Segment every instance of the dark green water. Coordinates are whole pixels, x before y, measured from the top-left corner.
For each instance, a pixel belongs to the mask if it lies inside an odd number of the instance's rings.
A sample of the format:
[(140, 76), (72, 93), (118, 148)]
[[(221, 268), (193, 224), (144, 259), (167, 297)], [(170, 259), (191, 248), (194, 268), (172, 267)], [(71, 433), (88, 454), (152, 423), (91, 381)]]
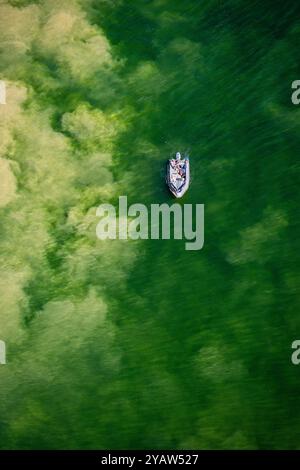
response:
[[(299, 77), (300, 8), (295, 1), (282, 2), (233, 0), (217, 1), (138, 1), (126, 2), (79, 2), (89, 24), (101, 27), (112, 48), (113, 66), (95, 71), (91, 78), (72, 78), (62, 59), (43, 49), (37, 39), (31, 48), (30, 66), (17, 55), (13, 66), (6, 64), (9, 79), (15, 69), (19, 79), (33, 88), (35, 97), (27, 112), (51, 113), (51, 129), (70, 138), (72, 148), (65, 158), (77, 178), (54, 183), (62, 195), (43, 200), (40, 206), (48, 239), (34, 248), (41, 251), (36, 260), (20, 255), (8, 272), (18, 272), (21, 265), (31, 267), (22, 287), (24, 296), (13, 290), (21, 303), (22, 337), (8, 340), (13, 365), (0, 366), (3, 377), (0, 432), (2, 448), (126, 448), (263, 449), (299, 448), (299, 400), (300, 370), (291, 363), (291, 342), (299, 337), (299, 281), (298, 158), (300, 139), (299, 110), (291, 104), (291, 82)], [(128, 195), (129, 203), (173, 203), (164, 183), (165, 159), (177, 149), (190, 152), (192, 183), (182, 203), (205, 203), (205, 245), (201, 251), (185, 251), (183, 241), (149, 240), (121, 244), (112, 242), (103, 250), (85, 228), (68, 226), (72, 207), (84, 214), (101, 202), (92, 168), (87, 169), (88, 156), (97, 146), (97, 139), (87, 141), (63, 120), (65, 113), (73, 113), (81, 103), (117, 116), (122, 125), (104, 149), (112, 153), (111, 177), (116, 188), (108, 201), (116, 203), (119, 195)], [(42, 192), (42, 182), (33, 188), (19, 153), (30, 144), (17, 139), (16, 159), (25, 175), (19, 190), (26, 195)], [(7, 206), (3, 211), (4, 227), (9, 227), (17, 206)], [(60, 173), (58, 161), (49, 159), (48, 166)], [(34, 213), (36, 199), (29, 200), (28, 214)], [(5, 241), (2, 250), (5, 256), (12, 249)], [(106, 306), (106, 320), (102, 323), (102, 301)], [(9, 238), (5, 228), (0, 236)]]

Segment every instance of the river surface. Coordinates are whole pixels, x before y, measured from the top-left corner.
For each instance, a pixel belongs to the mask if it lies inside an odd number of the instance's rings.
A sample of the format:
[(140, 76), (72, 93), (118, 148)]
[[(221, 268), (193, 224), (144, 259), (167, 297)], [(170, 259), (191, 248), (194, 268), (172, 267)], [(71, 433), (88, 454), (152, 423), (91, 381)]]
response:
[[(291, 361), (291, 343), (299, 337), (299, 220), (299, 180), (297, 173), (300, 137), (299, 110), (291, 102), (291, 81), (300, 79), (299, 58), (300, 13), (295, 1), (286, 2), (233, 0), (217, 1), (135, 0), (131, 2), (81, 2), (79, 17), (106, 37), (114, 65), (96, 72), (91, 79), (83, 74), (86, 63), (75, 63), (73, 80), (68, 79), (69, 67), (57, 75), (57, 68), (73, 57), (61, 28), (56, 30), (67, 52), (56, 58), (56, 51), (49, 51), (41, 38), (34, 41), (30, 74), (23, 56), (17, 55), (7, 74), (19, 74), (17, 78), (35, 90), (38, 110), (32, 105), (28, 112), (43, 115), (48, 109), (51, 116), (51, 130), (72, 142), (68, 164), (78, 176), (71, 199), (68, 183), (59, 177), (61, 162), (49, 160), (47, 165), (55, 170), (52, 182), (62, 194), (64, 212), (52, 208), (60, 205), (59, 195), (40, 203), (43, 210), (36, 223), (30, 219), (33, 232), (47, 218), (45, 232), (37, 246), (36, 262), (22, 254), (8, 271), (21, 305), (22, 332), (9, 342), (13, 374), (9, 372), (9, 362), (3, 367), (1, 442), (1, 448), (220, 449), (297, 449), (300, 441), (299, 369)], [(104, 247), (87, 233), (88, 221), (77, 225), (73, 221), (87, 212), (94, 222), (95, 208), (102, 200), (117, 205), (119, 195), (128, 195), (128, 204), (175, 203), (164, 182), (166, 159), (177, 150), (190, 155), (191, 186), (179, 204), (205, 204), (205, 242), (202, 251), (187, 251), (183, 240), (106, 241)], [(104, 150), (111, 153), (108, 181), (114, 191), (105, 196), (97, 194), (97, 170), (87, 170), (84, 161), (95, 149), (97, 139), (87, 144), (71, 114), (85, 102), (90, 112), (100, 109), (118, 121), (118, 127)], [(26, 175), (18, 191), (39, 195), (39, 190)], [(35, 213), (35, 201), (27, 198), (29, 214)], [(8, 211), (15, 212), (17, 206), (6, 206), (5, 220), (9, 228)], [(16, 10), (34, 2), (11, 2)], [(25, 266), (31, 266), (23, 277), (14, 274)], [(52, 7), (50, 15), (63, 8), (51, 1)], [(94, 93), (87, 89), (98, 81), (102, 81)], [(15, 312), (14, 304), (8, 300), (4, 307)], [(53, 143), (64, 156), (61, 142)], [(16, 148), (30, 145), (21, 139)], [(11, 249), (5, 241), (3, 255)], [(87, 123), (81, 115), (79, 128)], [(73, 41), (80, 26), (74, 26)], [(22, 20), (16, 15), (13, 26)], [(80, 55), (83, 42), (75, 52)]]

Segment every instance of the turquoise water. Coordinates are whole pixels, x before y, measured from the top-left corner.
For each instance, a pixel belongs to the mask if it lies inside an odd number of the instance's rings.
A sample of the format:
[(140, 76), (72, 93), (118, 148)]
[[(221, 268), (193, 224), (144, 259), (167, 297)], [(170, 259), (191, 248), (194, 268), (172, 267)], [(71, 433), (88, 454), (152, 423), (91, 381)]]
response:
[[(4, 149), (16, 182), (1, 210), (1, 252), (4, 277), (1, 338), (7, 341), (8, 364), (1, 367), (1, 448), (156, 449), (299, 449), (299, 370), (291, 362), (291, 342), (299, 336), (298, 302), (299, 256), (298, 189), (299, 111), (291, 102), (291, 82), (299, 77), (299, 8), (293, 0), (282, 3), (239, 0), (213, 1), (131, 1), (130, 6), (123, 1), (39, 2), (4, 2), (7, 21), (0, 26), (2, 40), (11, 40), (10, 26), (28, 49), (11, 45), (9, 53), (3, 48), (2, 76), (29, 90), (18, 115), (4, 121), (11, 138)], [(127, 195), (129, 203), (174, 203), (164, 183), (165, 160), (177, 150), (190, 152), (192, 179), (190, 189), (180, 203), (205, 204), (205, 245), (201, 251), (185, 251), (183, 240), (97, 241), (95, 236), (96, 208), (102, 201), (117, 204), (119, 195)], [(97, 65), (98, 50), (109, 58)], [(21, 27), (27, 20), (30, 34), (24, 33)]]

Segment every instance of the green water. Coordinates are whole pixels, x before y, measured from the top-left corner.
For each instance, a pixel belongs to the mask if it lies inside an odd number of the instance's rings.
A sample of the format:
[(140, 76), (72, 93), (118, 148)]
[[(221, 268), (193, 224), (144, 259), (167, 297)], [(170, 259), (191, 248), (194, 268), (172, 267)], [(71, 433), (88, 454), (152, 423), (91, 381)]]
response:
[[(15, 125), (7, 124), (13, 140), (7, 144), (5, 157), (19, 165), (11, 167), (18, 184), (14, 198), (1, 208), (1, 236), (4, 277), (1, 339), (7, 340), (8, 364), (0, 367), (1, 399), (0, 448), (43, 449), (115, 449), (180, 448), (197, 449), (299, 449), (299, 403), (300, 369), (291, 363), (291, 343), (299, 337), (299, 289), (298, 156), (300, 139), (299, 110), (291, 102), (291, 82), (299, 77), (300, 8), (295, 1), (280, 2), (235, 0), (96, 2), (10, 2), (9, 19), (12, 29), (25, 21), (25, 10), (33, 7), (26, 21), (38, 12), (37, 31), (26, 43), (28, 52), (19, 49), (5, 55), (1, 67), (2, 75), (30, 89)], [(95, 240), (95, 207), (102, 202), (117, 204), (119, 195), (127, 195), (130, 203), (174, 203), (164, 184), (165, 161), (176, 150), (190, 152), (192, 183), (182, 203), (205, 204), (205, 245), (201, 251), (185, 251), (183, 241), (173, 240), (114, 241), (102, 242)], [(98, 35), (110, 43), (110, 63), (94, 67), (89, 44)], [(59, 11), (71, 12), (78, 20), (65, 38), (69, 22), (56, 19)], [(104, 171), (97, 163), (99, 149), (112, 157)], [(97, 116), (92, 113), (99, 110), (116, 125), (115, 133)], [(50, 18), (55, 18), (46, 30), (40, 29)], [(58, 36), (60, 45), (51, 47), (51, 41)], [(106, 184), (104, 193), (99, 187), (99, 178)], [(85, 57), (92, 69), (86, 73)], [(31, 138), (30, 128), (37, 129)]]

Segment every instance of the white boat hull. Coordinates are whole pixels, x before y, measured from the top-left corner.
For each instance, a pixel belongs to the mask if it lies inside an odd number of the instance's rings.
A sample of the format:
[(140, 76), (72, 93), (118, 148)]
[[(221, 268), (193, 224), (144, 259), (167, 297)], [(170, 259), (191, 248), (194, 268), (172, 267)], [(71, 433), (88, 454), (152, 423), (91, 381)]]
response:
[(181, 165), (180, 170), (182, 169), (184, 174), (182, 175), (178, 174), (176, 166), (172, 165), (173, 160), (169, 160), (167, 166), (167, 173), (166, 178), (167, 184), (171, 193), (177, 198), (181, 198), (185, 194), (189, 187), (190, 181), (190, 164), (188, 158), (185, 158), (179, 161)]

